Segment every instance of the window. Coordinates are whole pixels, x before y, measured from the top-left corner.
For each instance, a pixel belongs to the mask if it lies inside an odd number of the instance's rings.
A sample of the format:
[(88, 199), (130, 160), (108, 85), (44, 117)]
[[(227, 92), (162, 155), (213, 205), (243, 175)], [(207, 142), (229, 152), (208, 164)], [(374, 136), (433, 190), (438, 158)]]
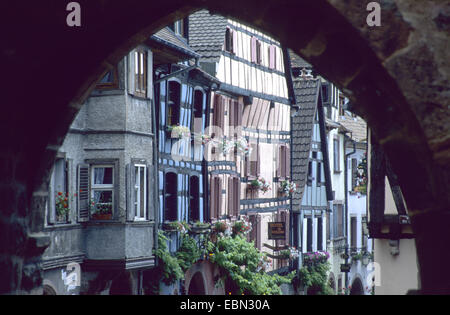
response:
[(307, 218), (307, 252), (312, 252), (313, 250), (313, 225), (312, 218)]
[(352, 251), (355, 251), (357, 247), (357, 218), (353, 216), (353, 217), (350, 218), (350, 233), (351, 231), (350, 240), (350, 244)]
[(136, 50), (134, 56), (135, 54), (135, 91), (136, 95), (144, 97), (146, 96), (146, 91), (147, 79), (146, 75), (147, 71), (147, 54), (145, 51), (141, 50)]
[(237, 32), (227, 27), (225, 37), (225, 51), (230, 52), (228, 53), (236, 54), (237, 50)]
[(177, 21), (174, 24), (174, 32), (178, 35), (180, 35), (184, 37), (184, 20), (182, 19)]
[(365, 232), (365, 227), (367, 223), (367, 218), (366, 216), (362, 216), (361, 221), (362, 221), (361, 234), (361, 246), (365, 251), (367, 248), (367, 240), (368, 236)]
[(96, 88), (99, 89), (111, 89), (118, 88), (118, 78), (117, 69), (115, 66), (114, 69), (112, 69), (105, 74), (101, 80), (97, 83)]
[(323, 249), (323, 221), (321, 217), (317, 218), (317, 249), (318, 251), (322, 251)]
[(331, 240), (331, 216), (329, 211), (327, 211), (326, 214), (326, 240)]
[(68, 162), (63, 158), (57, 158), (54, 165), (49, 190), (50, 197), (49, 200), (50, 205), (49, 212), (49, 223), (68, 223), (69, 214), (71, 203), (71, 198), (69, 197), (68, 186)]
[(189, 211), (189, 221), (194, 222), (200, 220), (200, 194), (199, 177), (195, 176), (191, 176), (190, 178), (189, 193), (189, 202), (190, 206)]
[(323, 105), (330, 105), (331, 101), (330, 86), (328, 83), (324, 83), (323, 85), (322, 83), (321, 89), (322, 99)]
[(165, 180), (165, 202), (164, 221), (177, 221), (177, 212), (178, 198), (177, 194), (178, 188), (178, 174), (171, 172), (167, 172)]
[(311, 160), (308, 164), (308, 169), (307, 182), (307, 186), (311, 186), (312, 184), (313, 177), (312, 176), (312, 164)]
[(167, 126), (173, 126), (179, 124), (181, 100), (181, 86), (178, 82), (174, 81), (170, 81), (169, 84), (169, 90), (167, 114)]
[(114, 173), (114, 167), (109, 165), (102, 166), (104, 165), (96, 166), (91, 167), (91, 187), (90, 200), (91, 218), (96, 219), (105, 220), (112, 219), (113, 210), (114, 206), (114, 181), (113, 177)]
[(345, 236), (344, 235), (344, 220), (343, 205), (341, 204), (336, 204), (333, 206), (334, 218), (334, 237), (336, 238)]
[(334, 139), (333, 142), (333, 150), (334, 168), (334, 172), (340, 172), (340, 150), (339, 139)]
[(258, 177), (260, 172), (260, 158), (259, 145), (256, 143), (250, 143), (251, 151), (250, 155), (246, 155), (245, 157), (246, 169), (246, 175), (249, 177)]
[(317, 186), (320, 186), (322, 181), (322, 175), (321, 177), (322, 173), (321, 171), (322, 169), (322, 163), (318, 162), (317, 163), (316, 176), (316, 180)]
[(146, 212), (147, 206), (147, 166), (138, 164), (134, 166), (134, 181), (135, 179), (134, 186), (134, 208), (135, 220), (145, 220), (147, 215), (147, 210)]

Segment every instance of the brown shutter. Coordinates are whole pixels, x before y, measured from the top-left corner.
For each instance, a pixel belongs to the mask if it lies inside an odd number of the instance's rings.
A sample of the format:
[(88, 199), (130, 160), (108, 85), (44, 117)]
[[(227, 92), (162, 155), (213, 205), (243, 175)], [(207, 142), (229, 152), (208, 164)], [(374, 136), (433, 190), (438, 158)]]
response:
[(222, 178), (218, 177), (217, 178), (217, 191), (216, 198), (217, 202), (216, 213), (216, 217), (217, 219), (220, 215), (221, 217), (222, 203), (222, 196), (223, 198), (222, 189)]
[(256, 176), (259, 176), (260, 174), (261, 163), (260, 154), (260, 147), (258, 143), (257, 148), (257, 154), (256, 171)]
[(260, 215), (256, 215), (256, 231), (255, 244), (256, 246), (260, 251), (261, 247), (260, 241), (260, 237), (261, 225), (260, 227), (261, 222)]
[(228, 113), (229, 121), (228, 125), (231, 126), (235, 126), (235, 113), (236, 109), (234, 105), (235, 105), (235, 102), (231, 99), (230, 98), (228, 102), (229, 108)]
[(239, 216), (240, 212), (240, 180), (237, 176), (237, 178), (234, 178), (234, 200), (235, 206), (234, 204), (235, 211), (235, 215), (236, 217)]
[(286, 174), (286, 178), (289, 178), (290, 176), (290, 148), (287, 146), (286, 146), (285, 161)]
[(272, 44), (269, 48), (269, 67), (272, 69), (276, 68), (275, 67), (275, 46), (273, 45)]
[(230, 175), (230, 177), (228, 177), (228, 183), (227, 198), (228, 204), (227, 215), (234, 215), (234, 198), (233, 193), (234, 195), (233, 186), (233, 179)]
[(236, 101), (238, 110), (237, 117), (238, 117), (237, 121), (237, 125), (240, 126), (242, 126), (243, 120), (243, 114), (244, 106), (242, 102)]
[(216, 217), (215, 213), (216, 203), (216, 177), (211, 176), (210, 181), (210, 218), (208, 219), (215, 219)]

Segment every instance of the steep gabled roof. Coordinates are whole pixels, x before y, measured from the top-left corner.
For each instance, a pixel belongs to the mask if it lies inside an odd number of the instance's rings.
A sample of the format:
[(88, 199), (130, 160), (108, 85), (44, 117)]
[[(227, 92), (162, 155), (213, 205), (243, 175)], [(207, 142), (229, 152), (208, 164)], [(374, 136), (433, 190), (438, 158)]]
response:
[(189, 45), (198, 53), (202, 56), (201, 61), (210, 62), (218, 62), (221, 55), (223, 44), (224, 44), (226, 29), (228, 22), (227, 18), (219, 15), (212, 15), (206, 10), (201, 10), (189, 16)]
[(307, 178), (309, 158), (313, 132), (313, 127), (316, 113), (319, 109), (319, 123), (321, 130), (321, 141), (322, 145), (321, 150), (324, 156), (325, 178), (327, 185), (327, 199), (331, 201), (331, 184), (329, 172), (327, 141), (325, 133), (325, 125), (323, 111), (320, 100), (320, 93), (321, 87), (319, 79), (297, 79), (292, 80), (297, 104), (299, 108), (297, 113), (291, 116), (292, 124), (292, 135), (291, 133), (292, 143), (291, 152), (292, 158), (291, 162), (292, 174), (292, 181), (298, 185), (297, 191), (292, 195), (292, 204), (294, 209), (300, 209)]
[(149, 45), (155, 53), (154, 58), (154, 62), (158, 63), (160, 58), (160, 62), (175, 63), (184, 60), (194, 58), (200, 58), (200, 54), (196, 52), (179, 36), (172, 31), (169, 27), (165, 27), (150, 37), (148, 43)]
[(339, 123), (345, 127), (345, 128), (351, 132), (352, 139), (358, 142), (367, 142), (367, 125), (365, 121), (361, 118), (359, 116), (355, 117), (353, 117), (347, 113), (345, 113), (345, 115), (339, 117)]
[(296, 54), (290, 49), (288, 49), (292, 68), (303, 68), (310, 69), (312, 68), (311, 64), (310, 64), (302, 58)]

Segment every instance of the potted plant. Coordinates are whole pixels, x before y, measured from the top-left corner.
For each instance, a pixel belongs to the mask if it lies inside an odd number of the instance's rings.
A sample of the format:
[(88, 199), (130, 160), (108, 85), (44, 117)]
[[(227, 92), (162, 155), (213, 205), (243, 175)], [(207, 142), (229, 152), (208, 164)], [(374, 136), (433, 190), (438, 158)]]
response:
[(271, 189), (270, 186), (271, 185), (267, 183), (265, 179), (260, 177), (260, 178), (253, 180), (250, 183), (250, 189), (256, 189), (260, 190), (264, 193)]
[(58, 192), (56, 198), (55, 203), (56, 217), (56, 221), (59, 222), (67, 222), (67, 216), (70, 210), (69, 208), (68, 193), (64, 194), (63, 192)]
[(197, 221), (192, 225), (191, 230), (192, 232), (200, 234), (203, 233), (209, 232), (211, 227), (211, 226), (209, 223)]
[(190, 229), (190, 227), (186, 222), (182, 221), (167, 221), (165, 222), (164, 222), (162, 227), (165, 231), (170, 232), (178, 232), (187, 233)]
[(297, 190), (297, 186), (295, 183), (288, 180), (285, 180), (280, 183), (279, 192), (284, 195), (289, 195), (293, 193)]
[(112, 218), (112, 204), (101, 204), (97, 203), (97, 204), (92, 200), (90, 201), (90, 205), (92, 216), (90, 217), (94, 220), (111, 220)]
[(239, 221), (235, 221), (232, 227), (232, 235), (234, 236), (239, 235), (243, 235), (247, 233), (251, 230), (250, 224), (246, 221), (245, 220), (241, 220)]
[(189, 138), (190, 136), (190, 130), (188, 127), (176, 125), (174, 126), (169, 126), (167, 127), (167, 131), (171, 133), (170, 134), (171, 138), (177, 138), (175, 139), (184, 138)]

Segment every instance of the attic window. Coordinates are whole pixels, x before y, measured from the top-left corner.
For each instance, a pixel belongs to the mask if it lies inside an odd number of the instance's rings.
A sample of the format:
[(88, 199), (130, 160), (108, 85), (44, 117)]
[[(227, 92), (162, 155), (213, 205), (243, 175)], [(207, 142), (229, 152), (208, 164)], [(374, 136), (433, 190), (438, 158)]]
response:
[(236, 54), (237, 50), (237, 32), (227, 27), (225, 35), (225, 51), (230, 52), (228, 53)]

